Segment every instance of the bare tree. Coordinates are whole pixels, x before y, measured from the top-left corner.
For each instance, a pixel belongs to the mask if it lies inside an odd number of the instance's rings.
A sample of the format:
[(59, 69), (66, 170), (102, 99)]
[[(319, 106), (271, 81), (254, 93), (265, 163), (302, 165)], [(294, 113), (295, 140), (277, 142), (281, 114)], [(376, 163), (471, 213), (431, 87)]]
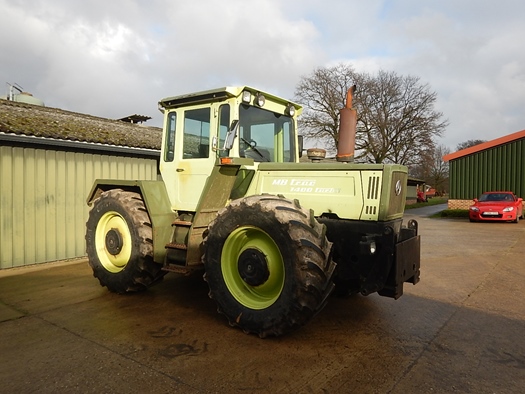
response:
[(473, 140), (468, 140), (464, 142), (460, 143), (456, 146), (456, 149), (457, 151), (469, 148), (470, 147), (478, 145), (487, 141), (483, 140), (475, 139)]
[(351, 66), (342, 64), (329, 68), (321, 68), (315, 69), (311, 75), (301, 79), (296, 88), (295, 93), (295, 97), (300, 103), (304, 105), (305, 110), (299, 119), (303, 135), (308, 139), (319, 141), (324, 144), (330, 149), (335, 149), (338, 141), (339, 115), (340, 109), (344, 106), (347, 91), (354, 83), (358, 79), (358, 75)]
[(309, 76), (302, 78), (295, 91), (296, 99), (305, 105), (305, 112), (302, 118), (303, 131), (307, 137), (321, 140), (331, 148), (336, 148), (338, 139), (339, 109), (343, 107), (347, 89), (354, 84), (358, 85), (354, 98), (354, 104), (358, 113), (358, 120), (356, 142), (356, 160), (376, 163), (391, 162), (408, 165), (417, 163), (421, 154), (434, 146), (434, 137), (441, 135), (448, 122), (441, 121), (442, 113), (433, 110), (437, 95), (431, 91), (428, 85), (419, 83), (419, 78), (408, 76), (400, 76), (393, 72), (381, 71), (375, 76), (365, 73), (357, 73), (351, 66), (341, 64), (335, 67), (317, 69)]
[(444, 156), (450, 153), (450, 149), (443, 145), (439, 144), (432, 149), (425, 151), (420, 157), (420, 162), (410, 168), (410, 174), (415, 177), (425, 180), (425, 182), (432, 186), (438, 191), (448, 190), (449, 169), (448, 162), (443, 161), (443, 156)]

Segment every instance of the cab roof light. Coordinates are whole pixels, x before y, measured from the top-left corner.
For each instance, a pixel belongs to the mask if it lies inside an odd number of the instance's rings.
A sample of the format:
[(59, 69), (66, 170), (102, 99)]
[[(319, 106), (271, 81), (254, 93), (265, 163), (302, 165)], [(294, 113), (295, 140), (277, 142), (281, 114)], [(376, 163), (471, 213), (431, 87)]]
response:
[(263, 94), (261, 93), (257, 93), (255, 98), (255, 102), (259, 107), (263, 107), (265, 103), (265, 98)]
[(245, 90), (245, 91), (242, 92), (242, 102), (245, 103), (250, 103), (251, 101), (251, 92)]
[(290, 102), (286, 107), (286, 114), (287, 114), (291, 117), (293, 117), (295, 114), (295, 108)]

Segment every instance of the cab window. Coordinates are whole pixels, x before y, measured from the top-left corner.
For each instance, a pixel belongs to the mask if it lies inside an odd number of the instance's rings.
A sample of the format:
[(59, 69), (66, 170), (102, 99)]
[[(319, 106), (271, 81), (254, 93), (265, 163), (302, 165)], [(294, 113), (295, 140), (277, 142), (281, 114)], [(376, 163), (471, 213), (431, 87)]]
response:
[(199, 158), (209, 158), (210, 130), (210, 108), (200, 108), (202, 109), (188, 110), (184, 112), (184, 117), (183, 159)]
[(230, 107), (228, 104), (220, 105), (219, 112), (219, 120), (218, 125), (219, 129), (218, 136), (219, 134), (218, 151), (220, 157), (224, 157), (228, 156), (229, 152), (223, 149), (226, 137), (227, 132), (230, 124)]
[(166, 135), (164, 151), (164, 159), (166, 162), (170, 162), (174, 160), (175, 139), (176, 121), (176, 112), (170, 112), (167, 119)]

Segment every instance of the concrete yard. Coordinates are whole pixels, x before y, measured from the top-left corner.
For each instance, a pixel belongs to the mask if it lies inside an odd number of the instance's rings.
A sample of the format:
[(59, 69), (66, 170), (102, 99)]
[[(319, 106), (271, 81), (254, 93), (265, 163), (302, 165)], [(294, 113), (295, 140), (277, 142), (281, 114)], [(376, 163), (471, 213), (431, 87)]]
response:
[(405, 284), (405, 295), (396, 301), (374, 295), (343, 298), (331, 297), (327, 307), (308, 325), (285, 337), (262, 339), (229, 327), (225, 318), (217, 313), (201, 274), (185, 277), (169, 274), (163, 281), (146, 292), (132, 295), (116, 295), (99, 286), (85, 260), (27, 268), (0, 271), (0, 393), (139, 393), (450, 393), (523, 393), (525, 389), (525, 221), (518, 223), (471, 223), (466, 219), (432, 219), (418, 216), (417, 210), (410, 210), (405, 217), (418, 219), (422, 238), (422, 276), (419, 285)]

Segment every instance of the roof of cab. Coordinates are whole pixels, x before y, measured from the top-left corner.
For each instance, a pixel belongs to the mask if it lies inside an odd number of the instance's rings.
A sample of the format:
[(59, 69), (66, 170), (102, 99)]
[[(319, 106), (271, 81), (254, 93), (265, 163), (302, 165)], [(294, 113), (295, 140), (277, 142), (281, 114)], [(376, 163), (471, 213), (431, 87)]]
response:
[(298, 111), (302, 110), (302, 105), (280, 97), (252, 87), (246, 86), (228, 86), (219, 88), (186, 94), (165, 98), (159, 101), (159, 108), (163, 108), (168, 109), (208, 102), (219, 101), (234, 97), (241, 95), (243, 91), (247, 90), (251, 92), (252, 94), (261, 93), (268, 99), (286, 104), (289, 103), (293, 105), (296, 109)]

